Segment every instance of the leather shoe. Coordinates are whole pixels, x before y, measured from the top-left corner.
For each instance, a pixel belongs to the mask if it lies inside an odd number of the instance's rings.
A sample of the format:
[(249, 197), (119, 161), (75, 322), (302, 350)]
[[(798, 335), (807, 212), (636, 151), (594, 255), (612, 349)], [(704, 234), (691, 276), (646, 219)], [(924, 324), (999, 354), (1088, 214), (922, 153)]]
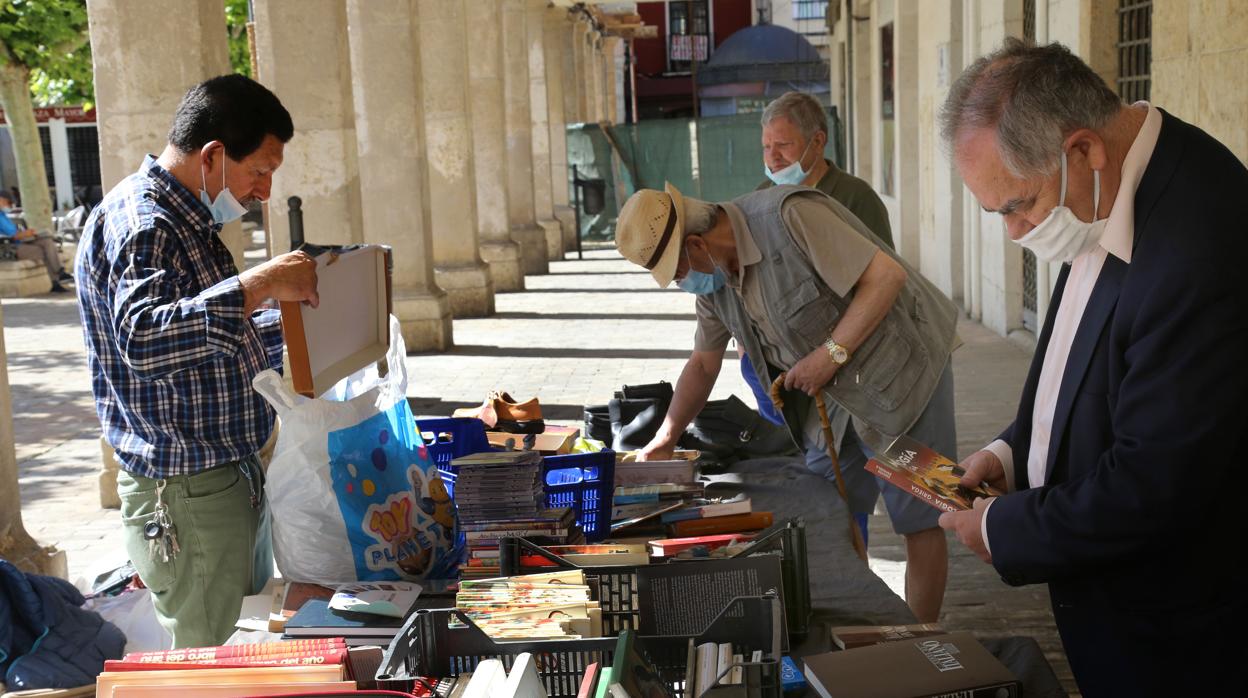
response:
[(525, 434), (536, 434), (543, 433), (545, 427), (538, 399), (535, 397), (519, 404), (506, 392), (492, 391), (479, 407), (471, 408), (462, 408), (454, 411), (453, 417), (467, 417), (481, 419), (486, 425), (488, 429), (510, 433)]

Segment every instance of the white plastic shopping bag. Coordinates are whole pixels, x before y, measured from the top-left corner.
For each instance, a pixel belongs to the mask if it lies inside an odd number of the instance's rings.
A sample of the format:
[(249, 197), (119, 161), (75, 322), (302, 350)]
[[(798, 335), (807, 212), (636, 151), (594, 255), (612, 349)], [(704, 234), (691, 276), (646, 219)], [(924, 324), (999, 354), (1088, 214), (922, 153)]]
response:
[(457, 560), (455, 507), (419, 434), (406, 399), (405, 350), (398, 321), (392, 315), (386, 376), (370, 366), (348, 377), (323, 397), (312, 399), (293, 393), (273, 369), (260, 373), (252, 386), (274, 406), (281, 421), (275, 452), (267, 474), (266, 492), (271, 510), (274, 557), (282, 574), (287, 580), (327, 584), (355, 581), (442, 579), (455, 576)]

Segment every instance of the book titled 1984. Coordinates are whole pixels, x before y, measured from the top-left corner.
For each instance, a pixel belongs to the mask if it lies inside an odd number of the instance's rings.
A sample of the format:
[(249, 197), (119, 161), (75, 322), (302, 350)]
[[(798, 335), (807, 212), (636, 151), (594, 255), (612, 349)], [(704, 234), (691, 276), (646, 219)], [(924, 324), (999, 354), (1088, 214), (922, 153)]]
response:
[(966, 472), (953, 461), (911, 438), (902, 436), (888, 449), (867, 462), (866, 470), (909, 493), (916, 498), (942, 511), (957, 512), (971, 509), (975, 499), (999, 496), (1003, 493), (983, 484), (971, 489), (960, 484), (960, 479)]

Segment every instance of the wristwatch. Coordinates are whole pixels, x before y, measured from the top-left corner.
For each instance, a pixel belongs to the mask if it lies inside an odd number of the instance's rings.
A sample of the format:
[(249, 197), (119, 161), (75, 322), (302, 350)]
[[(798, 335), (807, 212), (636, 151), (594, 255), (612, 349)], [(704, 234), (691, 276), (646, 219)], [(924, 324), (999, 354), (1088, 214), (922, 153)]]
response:
[(824, 345), (832, 359), (839, 365), (843, 365), (848, 362), (850, 355), (847, 349), (843, 346), (830, 337), (825, 341)]

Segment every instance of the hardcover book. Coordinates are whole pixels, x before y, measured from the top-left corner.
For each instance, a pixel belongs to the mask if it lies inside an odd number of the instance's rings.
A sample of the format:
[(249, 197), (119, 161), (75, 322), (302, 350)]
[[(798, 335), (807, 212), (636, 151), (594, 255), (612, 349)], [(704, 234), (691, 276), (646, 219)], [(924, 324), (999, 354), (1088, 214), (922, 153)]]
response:
[(971, 509), (975, 499), (999, 496), (1003, 493), (982, 484), (974, 489), (961, 486), (960, 479), (966, 472), (953, 461), (909, 437), (903, 436), (898, 438), (890, 448), (867, 461), (866, 470), (889, 483), (906, 491), (916, 498), (940, 510), (953, 512)]
[(901, 641), (843, 651), (837, 651), (804, 657), (805, 676), (812, 691), (824, 698), (929, 698), (939, 696), (956, 696), (968, 698), (1017, 698), (1021, 692), (1021, 685), (1004, 665), (968, 633), (955, 633)]
[(833, 642), (841, 649), (850, 649), (896, 641), (912, 639), (942, 634), (946, 632), (939, 624), (933, 623), (923, 624), (867, 626), (849, 626), (833, 627), (830, 631)]

